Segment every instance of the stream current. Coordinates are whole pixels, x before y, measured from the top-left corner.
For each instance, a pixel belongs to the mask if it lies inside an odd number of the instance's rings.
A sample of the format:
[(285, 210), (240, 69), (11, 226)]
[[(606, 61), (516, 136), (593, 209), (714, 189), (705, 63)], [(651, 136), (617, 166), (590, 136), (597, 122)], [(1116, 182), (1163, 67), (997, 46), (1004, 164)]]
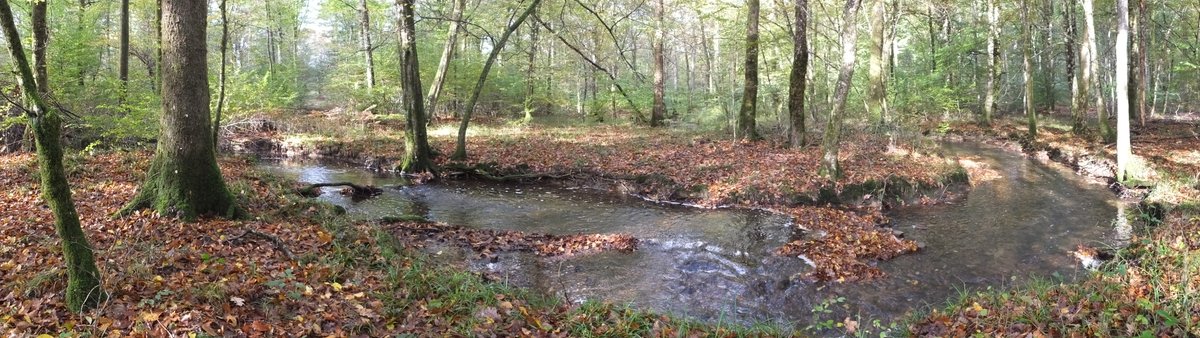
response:
[(403, 179), (337, 166), (279, 163), (264, 165), (267, 169), (306, 183), (346, 181), (387, 187), (383, 195), (357, 203), (330, 190), (319, 198), (347, 208), (349, 217), (369, 219), (406, 214), (420, 214), (432, 220), (462, 226), (559, 234), (598, 233), (627, 233), (641, 240), (637, 252), (610, 252), (566, 258), (541, 258), (525, 253), (504, 253), (494, 260), (478, 260), (460, 250), (444, 247), (432, 253), (449, 262), (501, 277), (502, 282), (573, 300), (597, 299), (711, 322), (807, 324), (814, 320), (813, 306), (831, 303), (833, 312), (820, 318), (839, 321), (847, 315), (889, 321), (911, 311), (940, 306), (962, 291), (1020, 285), (1035, 277), (1070, 279), (1085, 273), (1069, 253), (1080, 243), (1102, 248), (1126, 240), (1130, 230), (1113, 225), (1121, 204), (1103, 185), (1087, 181), (1059, 165), (1048, 165), (1011, 152), (983, 146), (949, 143), (940, 148), (945, 155), (973, 165), (992, 169), (987, 180), (977, 181), (965, 197), (946, 204), (902, 208), (892, 214), (893, 228), (926, 245), (922, 251), (877, 264), (888, 276), (871, 281), (851, 283), (817, 283), (797, 278), (811, 268), (801, 258), (773, 256), (772, 251), (795, 236), (790, 218), (765, 212), (729, 209), (709, 210), (650, 203), (637, 198), (587, 190), (526, 184), (522, 185), (451, 181), (425, 185), (403, 185)]

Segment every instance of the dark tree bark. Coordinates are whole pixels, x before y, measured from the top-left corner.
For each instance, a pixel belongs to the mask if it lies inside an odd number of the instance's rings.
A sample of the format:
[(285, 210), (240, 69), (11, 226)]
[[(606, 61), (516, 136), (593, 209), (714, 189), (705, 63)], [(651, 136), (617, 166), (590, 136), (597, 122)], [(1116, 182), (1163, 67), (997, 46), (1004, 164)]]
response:
[(1117, 182), (1123, 182), (1129, 177), (1128, 173), (1130, 161), (1132, 157), (1130, 134), (1130, 115), (1129, 74), (1129, 11), (1128, 0), (1116, 0), (1117, 34), (1115, 45), (1115, 80), (1117, 120), (1116, 151), (1117, 163), (1116, 176)]
[(480, 94), (486, 82), (492, 66), (499, 54), (503, 49), (512, 33), (535, 11), (541, 0), (532, 0), (529, 5), (507, 28), (493, 47), (484, 65), (472, 94), (464, 108), (458, 134), (455, 152), (453, 154), (452, 158), (456, 160), (465, 160), (467, 156), (465, 144), (467, 128)]
[(226, 187), (215, 157), (210, 111), (210, 96), (207, 73), (207, 2), (187, 0), (163, 0), (163, 32), (164, 58), (161, 89), (162, 95), (161, 135), (158, 140), (156, 153), (152, 161), (145, 180), (137, 195), (120, 213), (125, 214), (138, 209), (151, 208), (164, 215), (177, 215), (188, 221), (202, 215), (214, 215), (228, 217), (244, 216)]
[(444, 46), (437, 70), (427, 96), (427, 110), (431, 117), (436, 116), (438, 100), (442, 90), (449, 65), (454, 57), (457, 42), (457, 38), (460, 30), (462, 17), (465, 6), (465, 0), (453, 0), (452, 19), (449, 30), (447, 40)]
[(122, 90), (127, 90), (128, 83), (129, 61), (129, 43), (130, 39), (129, 35), (130, 27), (130, 23), (129, 0), (121, 0), (120, 29), (120, 34), (119, 38), (120, 50), (118, 75), (123, 87)]
[(396, 4), (399, 8), (400, 54), (402, 103), (407, 113), (405, 139), (405, 156), (399, 169), (406, 173), (431, 173), (437, 175), (426, 131), (426, 120), (419, 69), (419, 64), (416, 40), (413, 0), (397, 0)]
[(57, 113), (46, 105), (40, 93), (43, 92), (28, 63), (17, 31), (9, 1), (0, 1), (0, 24), (3, 28), (17, 81), (27, 102), (27, 116), (31, 119), (37, 153), (42, 196), (54, 215), (56, 231), (60, 239), (67, 270), (67, 286), (65, 292), (65, 301), (70, 311), (79, 312), (94, 307), (108, 296), (101, 287), (100, 274), (96, 265), (92, 249), (81, 227), (80, 220), (73, 203), (63, 163), (63, 151), (60, 143), (61, 119)]
[(365, 55), (365, 80), (368, 91), (372, 90), (375, 85), (375, 75), (373, 51), (373, 46), (370, 33), (371, 27), (369, 10), (367, 0), (359, 0), (358, 5), (361, 47)]
[(737, 120), (737, 138), (745, 140), (754, 140), (759, 139), (756, 129), (756, 117), (758, 86), (759, 23), (759, 0), (747, 0), (746, 4), (747, 10), (746, 47), (744, 63), (744, 88)]
[(653, 44), (654, 74), (653, 105), (650, 122), (650, 127), (657, 127), (662, 125), (666, 108), (664, 96), (664, 52), (663, 48), (664, 38), (664, 14), (665, 10), (663, 0), (656, 0), (656, 20), (655, 35)]
[(841, 30), (842, 62), (834, 94), (833, 105), (827, 120), (827, 125), (823, 141), (823, 155), (819, 173), (823, 177), (834, 179), (841, 176), (841, 171), (838, 161), (838, 154), (843, 117), (847, 97), (852, 83), (856, 59), (856, 44), (858, 32), (856, 20), (861, 0), (847, 0), (844, 9), (844, 21)]
[(788, 127), (789, 144), (796, 148), (802, 147), (807, 144), (805, 120), (805, 99), (809, 61), (807, 36), (808, 18), (808, 0), (795, 0), (794, 9), (793, 58), (792, 68), (790, 73), (789, 92), (789, 117), (790, 123)]
[(1077, 57), (1075, 52), (1078, 47), (1077, 42), (1077, 31), (1075, 11), (1076, 4), (1072, 1), (1063, 1), (1064, 7), (1063, 15), (1065, 38), (1066, 79), (1071, 92), (1071, 103), (1072, 125), (1073, 129), (1078, 130), (1082, 130), (1083, 126), (1083, 112), (1081, 107), (1080, 84), (1080, 76), (1076, 71)]
[(222, 31), (219, 48), (220, 54), (220, 63), (218, 91), (218, 97), (213, 125), (212, 135), (215, 151), (219, 151), (219, 137), (223, 110), (226, 98), (227, 55), (229, 32), (229, 26), (227, 8), (227, 0), (221, 0), (219, 6), (222, 25)]

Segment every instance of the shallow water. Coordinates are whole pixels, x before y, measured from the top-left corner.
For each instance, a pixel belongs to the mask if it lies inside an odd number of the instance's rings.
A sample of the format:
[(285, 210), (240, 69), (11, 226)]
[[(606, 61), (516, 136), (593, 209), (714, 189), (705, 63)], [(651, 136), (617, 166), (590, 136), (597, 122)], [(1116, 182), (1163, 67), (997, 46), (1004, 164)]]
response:
[(801, 259), (771, 256), (771, 251), (794, 236), (788, 217), (746, 210), (707, 210), (652, 204), (639, 199), (591, 191), (538, 185), (511, 185), (459, 182), (404, 187), (402, 179), (379, 176), (361, 170), (302, 164), (279, 164), (266, 167), (303, 182), (349, 181), (389, 187), (382, 196), (356, 203), (333, 192), (320, 197), (347, 208), (351, 217), (370, 219), (389, 215), (420, 214), (437, 221), (464, 226), (561, 234), (588, 233), (628, 233), (642, 240), (638, 251), (630, 253), (612, 252), (561, 259), (544, 259), (525, 254), (503, 254), (495, 261), (466, 261), (473, 268), (501, 276), (507, 282), (577, 301), (598, 299), (710, 321), (749, 323), (767, 321), (805, 325), (813, 320), (812, 307), (837, 297), (844, 298), (825, 319), (839, 320), (848, 314), (886, 321), (929, 305), (939, 306), (962, 290), (1021, 285), (1033, 276), (1067, 278), (1083, 273), (1069, 253), (1078, 243), (1099, 246), (1117, 242), (1124, 232), (1115, 230), (1112, 221), (1117, 214), (1118, 202), (1101, 184), (1090, 183), (1057, 165), (1046, 165), (1009, 152), (970, 145), (945, 144), (944, 153), (995, 169), (996, 179), (977, 184), (966, 197), (951, 204), (904, 208), (893, 215), (894, 227), (927, 246), (920, 252), (878, 264), (889, 276), (871, 282), (838, 284), (805, 282), (793, 277), (810, 269)]

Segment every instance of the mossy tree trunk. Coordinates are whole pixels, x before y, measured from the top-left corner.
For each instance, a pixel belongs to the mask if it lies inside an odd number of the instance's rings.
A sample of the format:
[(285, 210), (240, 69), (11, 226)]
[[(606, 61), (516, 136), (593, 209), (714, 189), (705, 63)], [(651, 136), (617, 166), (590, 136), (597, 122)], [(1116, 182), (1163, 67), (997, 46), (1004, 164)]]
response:
[(746, 4), (747, 10), (746, 47), (744, 63), (744, 88), (741, 100), (741, 105), (737, 119), (737, 138), (744, 140), (754, 140), (759, 139), (756, 129), (756, 116), (758, 84), (759, 24), (759, 0), (747, 0)]
[(415, 34), (415, 26), (413, 0), (397, 0), (396, 4), (400, 13), (399, 23), (400, 39), (400, 59), (402, 84), (401, 88), (404, 108), (407, 113), (407, 129), (405, 133), (405, 154), (400, 170), (407, 173), (429, 172), (436, 174), (436, 169), (432, 161), (432, 152), (428, 142), (426, 130), (427, 120), (425, 113), (419, 69), (419, 64)]
[(844, 9), (844, 21), (841, 30), (842, 62), (834, 94), (833, 105), (827, 120), (827, 125), (823, 139), (823, 157), (819, 172), (821, 176), (831, 179), (835, 179), (841, 175), (841, 170), (838, 161), (838, 154), (843, 116), (848, 94), (851, 88), (855, 68), (856, 56), (857, 26), (856, 21), (860, 0), (847, 0)]
[(210, 115), (210, 96), (208, 78), (206, 29), (207, 21), (207, 3), (188, 0), (163, 0), (163, 38), (162, 97), (161, 134), (158, 140), (156, 152), (141, 189), (134, 198), (120, 213), (125, 214), (137, 209), (150, 208), (164, 215), (176, 215), (191, 221), (200, 215), (214, 215), (233, 218), (243, 216), (225, 185), (215, 156)]
[[(60, 238), (65, 261), (67, 265), (67, 284), (65, 299), (69, 310), (78, 312), (94, 307), (105, 299), (107, 295), (102, 289), (99, 271), (95, 263), (92, 249), (81, 227), (79, 217), (73, 203), (62, 159), (63, 153), (60, 141), (61, 119), (55, 111), (48, 109), (41, 96), (41, 90), (28, 63), (15, 25), (11, 8), (8, 1), (0, 1), (0, 20), (20, 87), (27, 103), (26, 113), (31, 119), (39, 167), (40, 183), (43, 196), (54, 216), (56, 230)], [(44, 40), (40, 45), (46, 45)]]

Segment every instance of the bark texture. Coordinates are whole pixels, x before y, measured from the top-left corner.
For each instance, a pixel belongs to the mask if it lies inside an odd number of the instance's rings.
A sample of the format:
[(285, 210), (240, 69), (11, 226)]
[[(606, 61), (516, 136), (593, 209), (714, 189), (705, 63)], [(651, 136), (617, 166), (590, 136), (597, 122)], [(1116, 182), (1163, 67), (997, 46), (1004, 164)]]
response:
[(178, 215), (187, 221), (202, 215), (213, 215), (233, 218), (243, 216), (225, 185), (215, 157), (214, 145), (210, 138), (212, 133), (208, 79), (206, 32), (207, 20), (207, 3), (188, 0), (163, 0), (163, 37), (162, 106), (163, 112), (160, 118), (161, 131), (155, 155), (148, 170), (146, 179), (135, 198), (122, 210), (122, 214), (138, 209), (151, 208), (164, 215)]
[(1031, 26), (1029, 15), (1029, 0), (1023, 0), (1021, 5), (1022, 7), (1021, 19), (1022, 31), (1022, 49), (1023, 69), (1024, 91), (1024, 109), (1027, 119), (1027, 123), (1028, 133), (1031, 138), (1036, 138), (1037, 134), (1037, 113), (1034, 105), (1033, 90), (1034, 85), (1033, 72), (1033, 67), (1031, 59), (1032, 49)]
[(655, 35), (653, 45), (654, 71), (653, 105), (650, 123), (651, 127), (657, 127), (662, 125), (666, 108), (664, 95), (664, 52), (663, 48), (664, 38), (664, 12), (665, 10), (663, 0), (657, 0)]
[(454, 0), (452, 19), (449, 30), (447, 39), (442, 52), (438, 67), (427, 95), (427, 109), (431, 117), (437, 115), (437, 105), (443, 87), (450, 62), (453, 60), (457, 44), (457, 39), (460, 29), (462, 16), (465, 5), (465, 0)]
[(1117, 14), (1117, 35), (1115, 43), (1115, 75), (1117, 122), (1117, 141), (1116, 150), (1117, 164), (1116, 177), (1117, 181), (1122, 182), (1128, 178), (1129, 163), (1132, 158), (1130, 138), (1130, 114), (1129, 75), (1129, 9), (1128, 0), (1116, 0)]

